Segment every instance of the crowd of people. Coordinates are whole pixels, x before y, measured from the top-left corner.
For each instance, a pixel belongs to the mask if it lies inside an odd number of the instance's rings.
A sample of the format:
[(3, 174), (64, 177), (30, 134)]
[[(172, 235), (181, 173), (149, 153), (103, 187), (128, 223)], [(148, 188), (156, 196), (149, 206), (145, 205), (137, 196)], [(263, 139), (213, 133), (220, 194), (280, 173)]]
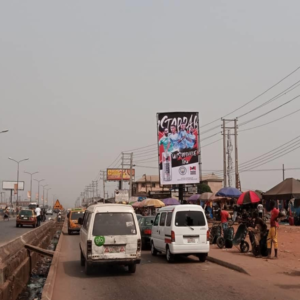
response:
[[(268, 254), (268, 258), (271, 259), (272, 247), (274, 248), (274, 252), (275, 254), (274, 258), (278, 259), (278, 235), (279, 221), (286, 218), (286, 214), (278, 209), (275, 201), (270, 201), (269, 207), (270, 211), (270, 219), (269, 230), (265, 219), (263, 219), (264, 209), (263, 205), (261, 203), (257, 205), (257, 208), (249, 214), (244, 208), (242, 214), (242, 218), (241, 222), (248, 222), (248, 230), (254, 232), (255, 237), (258, 248), (258, 252), (261, 253), (260, 249), (261, 245), (260, 241), (266, 237), (267, 243)], [(223, 230), (228, 230), (228, 223), (231, 217), (228, 211), (224, 209), (219, 209), (218, 214), (219, 214), (218, 218), (221, 222)], [(236, 209), (232, 217), (236, 217)], [(261, 258), (261, 255), (256, 256)]]

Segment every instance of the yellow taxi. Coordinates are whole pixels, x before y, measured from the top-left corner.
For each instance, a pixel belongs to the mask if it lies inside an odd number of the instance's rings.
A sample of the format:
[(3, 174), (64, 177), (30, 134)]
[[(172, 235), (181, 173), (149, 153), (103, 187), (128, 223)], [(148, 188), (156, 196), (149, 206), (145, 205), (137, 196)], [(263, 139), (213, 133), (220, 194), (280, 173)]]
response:
[(78, 224), (78, 220), (79, 218), (83, 218), (84, 212), (85, 214), (85, 209), (81, 208), (74, 208), (76, 209), (71, 209), (68, 213), (68, 233), (70, 236), (73, 232), (77, 232), (79, 233), (81, 226), (82, 225)]

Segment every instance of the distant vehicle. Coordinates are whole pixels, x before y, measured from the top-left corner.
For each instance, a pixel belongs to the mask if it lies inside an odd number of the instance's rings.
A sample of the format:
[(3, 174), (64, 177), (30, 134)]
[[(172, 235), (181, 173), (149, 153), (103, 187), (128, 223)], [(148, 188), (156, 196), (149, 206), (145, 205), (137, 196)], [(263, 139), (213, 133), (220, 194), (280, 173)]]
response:
[(69, 212), (67, 218), (68, 216), (68, 233), (70, 236), (73, 232), (77, 232), (79, 233), (81, 226), (82, 225), (78, 224), (78, 220), (79, 218), (83, 218), (84, 214), (84, 210), (80, 208), (78, 209), (74, 209)]
[(138, 214), (136, 214), (138, 221), (143, 217), (142, 215)]
[(38, 203), (36, 202), (31, 202), (30, 204), (29, 202), (28, 208), (32, 210), (35, 210), (37, 207)]
[(35, 228), (37, 225), (37, 217), (34, 211), (30, 209), (26, 210), (21, 210), (17, 217), (16, 222), (16, 227), (23, 227), (24, 225), (27, 226), (31, 226)]
[(155, 217), (153, 216), (146, 216), (139, 219), (139, 225), (141, 234), (142, 246), (143, 249), (150, 245), (152, 229), (152, 225), (154, 221)]
[(83, 219), (79, 219), (79, 223), (83, 224), (80, 233), (81, 265), (85, 267), (85, 272), (88, 276), (91, 272), (92, 265), (107, 264), (116, 264), (128, 266), (129, 273), (135, 273), (136, 269), (136, 264), (139, 264), (141, 260), (141, 237), (137, 219), (134, 209), (130, 206), (119, 204), (96, 204), (87, 208)]
[(46, 211), (46, 215), (53, 215), (53, 212), (52, 208), (48, 208)]
[(168, 262), (173, 262), (176, 255), (194, 255), (198, 257), (201, 262), (205, 262), (210, 248), (209, 237), (209, 230), (207, 220), (203, 208), (197, 205), (180, 205), (176, 206), (168, 206), (160, 209), (156, 216), (152, 227), (151, 242), (151, 252), (153, 256), (157, 255), (157, 252), (165, 253)]

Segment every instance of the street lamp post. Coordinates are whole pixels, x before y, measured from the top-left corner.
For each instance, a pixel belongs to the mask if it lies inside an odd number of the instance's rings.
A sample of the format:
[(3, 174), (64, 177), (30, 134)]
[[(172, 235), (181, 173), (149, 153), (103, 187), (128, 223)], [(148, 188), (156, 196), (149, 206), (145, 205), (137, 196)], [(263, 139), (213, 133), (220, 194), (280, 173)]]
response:
[(45, 205), (44, 206), (45, 201), (44, 190), (46, 186), (48, 186), (48, 184), (46, 185), (41, 185), (43, 188), (43, 208)]
[(29, 158), (23, 159), (19, 161), (12, 159), (14, 158), (9, 157), (8, 159), (13, 161), (17, 163), (18, 166), (17, 171), (17, 199), (16, 206), (18, 206), (18, 192), (19, 188), (18, 184), (19, 180), (19, 165), (21, 162), (29, 160)]
[(40, 182), (44, 181), (46, 179), (39, 180), (33, 179), (38, 182), (38, 206), (40, 203)]
[(49, 189), (46, 189), (47, 193), (47, 206), (48, 204), (48, 191), (52, 189), (51, 188), (47, 188)]
[(40, 172), (29, 173), (31, 172), (23, 172), (30, 175), (31, 176), (30, 189), (30, 202), (32, 202), (32, 177), (35, 173), (36, 174)]

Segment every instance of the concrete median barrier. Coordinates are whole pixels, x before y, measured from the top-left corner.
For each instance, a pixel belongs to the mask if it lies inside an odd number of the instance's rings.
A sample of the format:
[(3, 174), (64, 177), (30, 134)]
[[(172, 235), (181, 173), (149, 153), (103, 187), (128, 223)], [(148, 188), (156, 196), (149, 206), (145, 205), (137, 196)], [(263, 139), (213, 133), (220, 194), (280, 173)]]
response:
[(61, 228), (61, 225), (54, 221), (50, 221), (42, 225), (42, 226), (32, 230), (0, 247), (0, 300), (15, 300), (26, 285), (29, 279), (32, 270), (40, 256), (39, 254), (27, 251), (23, 245), (28, 244), (43, 248), (47, 247), (52, 237), (58, 228)]

